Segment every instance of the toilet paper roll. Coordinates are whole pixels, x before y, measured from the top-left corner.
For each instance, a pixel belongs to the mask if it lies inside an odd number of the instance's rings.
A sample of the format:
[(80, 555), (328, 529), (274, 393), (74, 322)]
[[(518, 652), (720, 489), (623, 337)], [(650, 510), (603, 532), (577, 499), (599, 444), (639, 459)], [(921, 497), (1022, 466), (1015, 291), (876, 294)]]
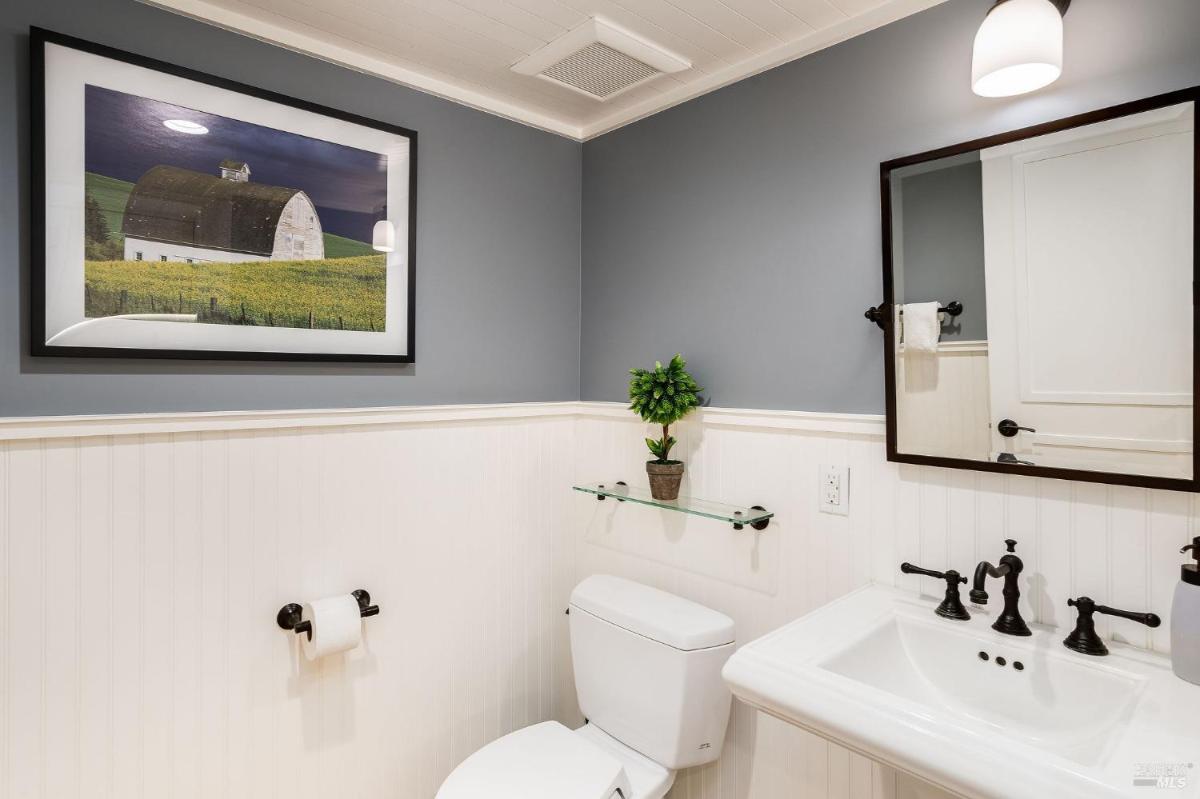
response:
[(353, 649), (360, 644), (362, 624), (359, 605), (354, 596), (347, 594), (312, 601), (303, 605), (302, 619), (312, 622), (311, 637), (304, 634), (300, 636), (305, 655), (310, 661), (324, 656)]

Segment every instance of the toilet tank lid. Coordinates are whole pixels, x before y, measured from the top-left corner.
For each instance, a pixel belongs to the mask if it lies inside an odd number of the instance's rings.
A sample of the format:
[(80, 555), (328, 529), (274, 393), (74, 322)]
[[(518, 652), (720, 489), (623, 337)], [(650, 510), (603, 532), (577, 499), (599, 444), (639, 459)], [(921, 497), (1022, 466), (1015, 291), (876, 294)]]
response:
[(690, 651), (734, 643), (734, 622), (728, 616), (694, 602), (642, 584), (610, 575), (594, 575), (585, 579), (574, 589), (570, 601), (571, 605), (627, 630), (680, 650)]

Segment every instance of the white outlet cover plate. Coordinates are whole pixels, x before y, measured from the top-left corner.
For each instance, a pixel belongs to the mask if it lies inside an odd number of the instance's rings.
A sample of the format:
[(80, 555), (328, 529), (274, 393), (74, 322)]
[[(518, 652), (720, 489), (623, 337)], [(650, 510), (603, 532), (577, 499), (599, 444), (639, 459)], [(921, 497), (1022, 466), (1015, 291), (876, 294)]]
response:
[[(818, 478), (818, 506), (821, 512), (831, 514), (847, 516), (849, 509), (849, 467), (827, 464), (820, 464)], [(836, 503), (831, 495), (836, 495)]]

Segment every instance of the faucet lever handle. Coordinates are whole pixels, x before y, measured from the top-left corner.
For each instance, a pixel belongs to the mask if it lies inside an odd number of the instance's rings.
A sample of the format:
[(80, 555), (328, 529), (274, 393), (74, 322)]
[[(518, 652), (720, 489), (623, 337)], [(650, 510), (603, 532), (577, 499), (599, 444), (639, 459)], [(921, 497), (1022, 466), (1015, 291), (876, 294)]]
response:
[(965, 584), (968, 580), (964, 577), (960, 577), (958, 572), (951, 570), (946, 572), (942, 572), (931, 570), (916, 566), (908, 562), (901, 563), (900, 570), (906, 574), (917, 574), (950, 581), (950, 575), (953, 574), (954, 582), (960, 582)]
[(1107, 615), (1128, 619), (1145, 625), (1152, 628), (1158, 628), (1161, 624), (1161, 619), (1157, 614), (1150, 612), (1134, 612), (1117, 609), (1102, 605), (1096, 606), (1096, 612)]
[(968, 580), (953, 569), (942, 572), (927, 569), (905, 562), (900, 565), (900, 570), (906, 574), (918, 574), (944, 580), (946, 584), (945, 596), (942, 602), (935, 611), (939, 616), (960, 620), (967, 620), (971, 617), (961, 602), (958, 588), (959, 584), (966, 584)]
[(1075, 629), (1063, 642), (1067, 648), (1084, 654), (1100, 656), (1108, 654), (1108, 649), (1095, 630), (1094, 612), (1127, 619), (1155, 628), (1161, 625), (1161, 619), (1157, 614), (1127, 611), (1096, 604), (1094, 600), (1086, 596), (1082, 596), (1077, 599), (1067, 599), (1068, 606), (1077, 608), (1078, 616)]
[(1014, 553), (1018, 541), (1011, 539), (1005, 539), (1006, 548), (1008, 553)]

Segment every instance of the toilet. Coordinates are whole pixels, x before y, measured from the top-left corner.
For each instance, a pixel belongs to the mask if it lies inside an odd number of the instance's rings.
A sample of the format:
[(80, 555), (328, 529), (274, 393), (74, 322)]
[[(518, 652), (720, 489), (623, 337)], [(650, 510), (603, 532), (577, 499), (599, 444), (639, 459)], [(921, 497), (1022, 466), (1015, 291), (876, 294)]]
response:
[(734, 623), (728, 616), (669, 593), (614, 576), (594, 575), (580, 582), (570, 597), (569, 626), (577, 696), (586, 724), (573, 731), (553, 720), (525, 727), (484, 746), (461, 763), (445, 780), (435, 799), (661, 799), (670, 788), (678, 770), (715, 761), (721, 754), (732, 698), (720, 672), (734, 648)]

